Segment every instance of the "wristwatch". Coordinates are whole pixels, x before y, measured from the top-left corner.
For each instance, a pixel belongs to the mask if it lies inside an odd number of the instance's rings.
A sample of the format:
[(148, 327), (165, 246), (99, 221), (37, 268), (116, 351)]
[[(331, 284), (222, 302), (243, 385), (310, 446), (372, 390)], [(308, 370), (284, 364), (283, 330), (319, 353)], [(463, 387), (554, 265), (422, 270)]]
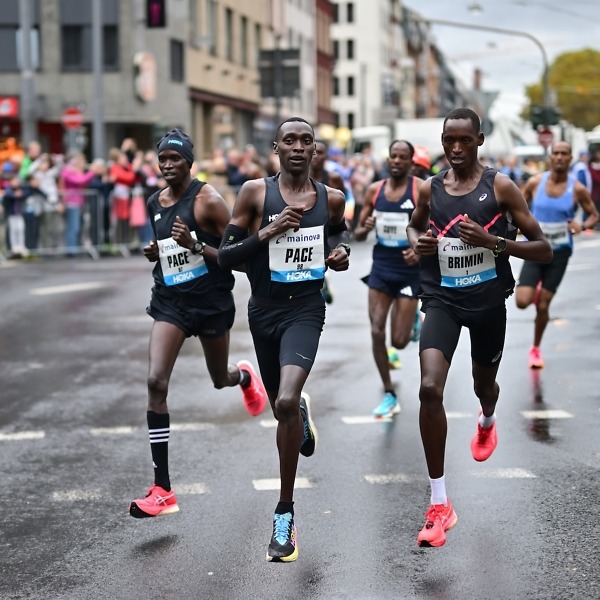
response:
[(494, 248), (492, 251), (493, 255), (496, 257), (501, 253), (505, 251), (507, 247), (507, 245), (506, 240), (502, 237), (498, 237)]
[(351, 252), (351, 248), (349, 244), (345, 243), (341, 243), (337, 244), (336, 248), (344, 248), (348, 257), (350, 256)]
[(191, 253), (195, 255), (203, 254), (205, 244), (204, 242), (196, 241), (191, 249)]

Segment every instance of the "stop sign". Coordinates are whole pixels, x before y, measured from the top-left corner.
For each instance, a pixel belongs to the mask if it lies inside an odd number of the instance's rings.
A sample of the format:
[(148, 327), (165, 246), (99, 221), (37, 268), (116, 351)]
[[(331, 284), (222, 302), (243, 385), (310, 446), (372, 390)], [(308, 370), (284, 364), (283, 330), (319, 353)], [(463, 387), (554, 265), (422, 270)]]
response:
[(63, 112), (62, 119), (63, 126), (67, 129), (76, 129), (81, 127), (83, 123), (83, 118), (81, 110), (75, 106), (70, 106), (65, 108)]
[(539, 131), (538, 134), (538, 138), (539, 144), (545, 148), (549, 147), (552, 143), (554, 138), (552, 130), (546, 128)]

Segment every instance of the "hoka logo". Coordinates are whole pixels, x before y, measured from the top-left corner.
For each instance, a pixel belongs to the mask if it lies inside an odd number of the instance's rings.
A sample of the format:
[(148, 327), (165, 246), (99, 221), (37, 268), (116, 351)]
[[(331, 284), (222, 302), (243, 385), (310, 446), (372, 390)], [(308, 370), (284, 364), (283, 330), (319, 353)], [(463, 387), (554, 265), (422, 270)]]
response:
[(286, 279), (289, 281), (310, 280), (312, 277), (310, 271), (300, 271), (296, 272), (290, 272), (286, 274)]
[(269, 215), (268, 219), (269, 223), (270, 223), (276, 220), (279, 216), (279, 214), (272, 214), (274, 215)]
[(474, 275), (470, 276), (458, 278), (455, 278), (455, 286), (458, 287), (473, 285), (481, 282), (481, 277), (478, 275)]
[(183, 147), (183, 142), (179, 140), (175, 139), (171, 139), (166, 143), (170, 144), (174, 144)]

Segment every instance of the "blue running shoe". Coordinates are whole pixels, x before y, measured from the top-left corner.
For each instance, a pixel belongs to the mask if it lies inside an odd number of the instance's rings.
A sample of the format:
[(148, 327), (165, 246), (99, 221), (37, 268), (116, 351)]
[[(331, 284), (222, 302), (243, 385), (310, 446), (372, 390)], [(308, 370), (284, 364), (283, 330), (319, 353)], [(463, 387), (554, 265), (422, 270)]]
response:
[(373, 412), (373, 416), (376, 418), (385, 418), (394, 416), (396, 414), (400, 413), (400, 406), (395, 395), (389, 392), (386, 392), (381, 402)]
[(274, 514), (273, 523), (273, 534), (268, 549), (266, 560), (270, 562), (291, 562), (296, 560), (298, 556), (297, 534), (292, 513), (289, 512), (284, 514)]
[(417, 309), (415, 316), (415, 320), (413, 326), (411, 340), (413, 342), (419, 342), (421, 330), (422, 326), (421, 312)]
[(304, 435), (302, 444), (300, 448), (300, 453), (304, 456), (308, 457), (313, 455), (318, 442), (318, 433), (311, 416), (310, 402), (311, 404), (310, 396), (304, 392), (302, 392), (300, 402), (300, 411), (303, 423), (303, 431)]
[(399, 356), (396, 349), (390, 346), (387, 351), (388, 360), (389, 368), (392, 369), (400, 369), (402, 366)]

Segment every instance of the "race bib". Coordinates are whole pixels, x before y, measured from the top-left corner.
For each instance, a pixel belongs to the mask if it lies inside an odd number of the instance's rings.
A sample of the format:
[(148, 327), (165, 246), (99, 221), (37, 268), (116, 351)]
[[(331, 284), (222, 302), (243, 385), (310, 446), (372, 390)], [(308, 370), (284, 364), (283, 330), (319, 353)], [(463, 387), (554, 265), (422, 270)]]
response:
[(302, 281), (323, 279), (325, 274), (325, 253), (324, 230), (323, 226), (316, 226), (307, 228), (300, 228), (297, 232), (291, 229), (275, 238), (269, 240), (269, 265), (271, 273), (271, 280), (282, 283), (292, 283)]
[(466, 244), (458, 238), (441, 237), (438, 242), (438, 255), (441, 277), (441, 285), (445, 287), (460, 288), (478, 284), (496, 278), (495, 258), (491, 250)]
[[(189, 250), (181, 246), (171, 237), (162, 240), (158, 240), (159, 258), (162, 270), (165, 285), (170, 286), (181, 284), (198, 278), (208, 273), (208, 269), (202, 255), (195, 255)], [(192, 237), (197, 240), (195, 232), (191, 232)]]
[(374, 215), (376, 218), (376, 225), (375, 229), (376, 233), (377, 243), (383, 246), (390, 247), (408, 247), (409, 245), (407, 237), (406, 228), (409, 222), (409, 217), (408, 213), (400, 212), (388, 212), (376, 211)]
[(568, 224), (565, 222), (546, 223), (540, 222), (540, 227), (547, 238), (553, 249), (566, 246), (570, 246), (570, 240), (568, 230)]

